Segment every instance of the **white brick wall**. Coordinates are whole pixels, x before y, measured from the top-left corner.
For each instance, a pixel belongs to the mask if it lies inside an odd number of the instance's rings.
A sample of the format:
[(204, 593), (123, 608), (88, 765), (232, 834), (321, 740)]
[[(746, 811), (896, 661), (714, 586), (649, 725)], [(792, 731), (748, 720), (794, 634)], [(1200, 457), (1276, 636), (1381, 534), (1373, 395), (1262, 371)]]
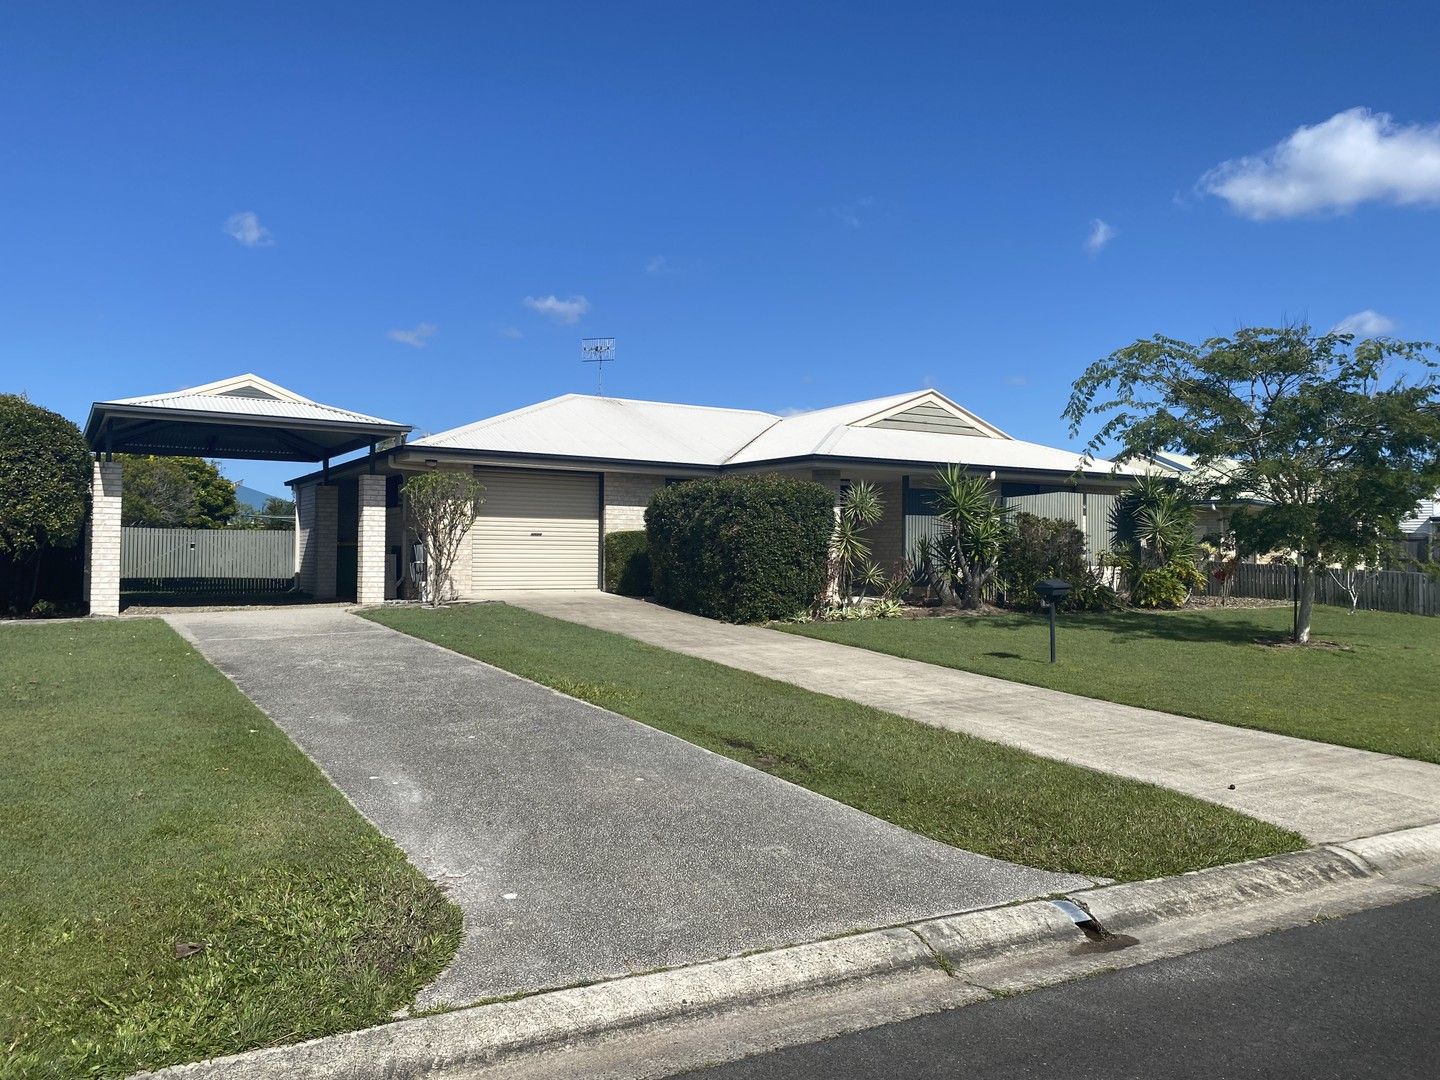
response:
[(120, 613), (120, 568), (122, 484), (120, 463), (95, 461), (92, 474), (91, 509), (87, 524), (87, 559), (85, 581), (85, 593), (91, 615), (114, 616)]
[(358, 477), (357, 602), (363, 605), (381, 603), (385, 599), (387, 568), (385, 486), (385, 476), (364, 474)]
[(606, 534), (621, 531), (641, 530), (645, 529), (644, 512), (654, 492), (664, 486), (664, 477), (656, 475), (629, 473), (607, 472), (604, 476), (604, 530)]

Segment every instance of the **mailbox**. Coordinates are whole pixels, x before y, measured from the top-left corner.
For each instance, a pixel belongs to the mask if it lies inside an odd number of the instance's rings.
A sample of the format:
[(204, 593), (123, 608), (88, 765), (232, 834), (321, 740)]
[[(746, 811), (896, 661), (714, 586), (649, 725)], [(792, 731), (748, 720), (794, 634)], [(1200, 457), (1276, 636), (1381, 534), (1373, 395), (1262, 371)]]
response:
[(1059, 603), (1072, 591), (1072, 587), (1068, 582), (1058, 579), (1043, 579), (1035, 584), (1035, 591), (1047, 606), (1049, 618), (1049, 663), (1056, 663), (1056, 614)]
[(1052, 605), (1057, 604), (1065, 598), (1072, 591), (1072, 587), (1068, 582), (1058, 579), (1043, 579), (1035, 584), (1035, 592), (1048, 604)]

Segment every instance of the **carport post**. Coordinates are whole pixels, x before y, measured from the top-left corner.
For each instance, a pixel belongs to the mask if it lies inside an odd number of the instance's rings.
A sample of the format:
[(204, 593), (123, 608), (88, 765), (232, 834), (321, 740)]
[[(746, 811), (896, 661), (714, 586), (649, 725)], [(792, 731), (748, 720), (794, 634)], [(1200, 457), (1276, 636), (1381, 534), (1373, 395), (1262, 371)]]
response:
[(93, 465), (91, 493), (91, 509), (86, 528), (85, 598), (92, 616), (118, 616), (120, 609), (122, 469), (120, 462), (100, 460), (98, 456)]
[(357, 602), (362, 605), (379, 604), (385, 600), (386, 568), (386, 477), (378, 474), (366, 474), (358, 476)]

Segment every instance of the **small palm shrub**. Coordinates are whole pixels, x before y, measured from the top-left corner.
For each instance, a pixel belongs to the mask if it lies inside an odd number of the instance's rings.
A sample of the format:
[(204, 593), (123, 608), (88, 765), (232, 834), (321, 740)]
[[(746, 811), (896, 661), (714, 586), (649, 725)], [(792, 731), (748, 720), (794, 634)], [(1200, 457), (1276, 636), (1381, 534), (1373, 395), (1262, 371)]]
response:
[(978, 609), (995, 581), (1004, 546), (1011, 532), (1010, 509), (1000, 502), (992, 484), (983, 477), (966, 474), (960, 465), (950, 465), (935, 474), (939, 485), (935, 500), (936, 514), (942, 524), (942, 533), (934, 538), (927, 551), (931, 573), (940, 583), (942, 590), (957, 598), (964, 609)]
[(850, 485), (843, 493), (837, 508), (835, 528), (832, 538), (831, 575), (832, 591), (838, 594), (840, 607), (849, 607), (856, 594), (862, 597), (871, 589), (882, 590), (886, 584), (885, 576), (871, 558), (871, 548), (865, 536), (866, 530), (883, 517), (883, 503), (875, 485), (863, 480)]
[(1194, 507), (1188, 497), (1173, 483), (1157, 476), (1145, 476), (1117, 499), (1112, 515), (1114, 542), (1107, 563), (1119, 569), (1132, 604), (1150, 608), (1175, 608), (1185, 604), (1194, 590), (1206, 587), (1206, 578), (1197, 565), (1199, 546), (1194, 534)]

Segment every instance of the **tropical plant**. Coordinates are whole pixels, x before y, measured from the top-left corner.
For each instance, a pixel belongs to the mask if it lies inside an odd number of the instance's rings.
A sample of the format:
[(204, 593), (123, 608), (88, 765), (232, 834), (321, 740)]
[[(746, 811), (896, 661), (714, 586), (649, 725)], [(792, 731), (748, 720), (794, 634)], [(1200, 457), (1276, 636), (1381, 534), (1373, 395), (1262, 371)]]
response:
[(1175, 482), (1153, 474), (1143, 476), (1117, 499), (1110, 518), (1114, 539), (1108, 563), (1119, 569), (1133, 605), (1149, 608), (1171, 608), (1183, 606), (1195, 589), (1203, 588), (1207, 581), (1195, 562), (1200, 549), (1194, 535), (1194, 505)]
[(423, 601), (432, 606), (441, 605), (454, 597), (453, 570), (464, 537), (474, 524), (483, 502), (484, 488), (469, 471), (437, 470), (410, 476), (401, 486), (407, 519), (422, 546), (425, 558), (425, 576), (421, 584)]
[(871, 548), (865, 536), (866, 530), (883, 516), (883, 504), (877, 486), (862, 480), (849, 485), (844, 491), (837, 507), (835, 528), (832, 543), (833, 590), (838, 594), (840, 607), (849, 607), (857, 591), (862, 597), (868, 589), (884, 587), (884, 575), (871, 559)]
[(1299, 588), (1295, 641), (1308, 641), (1317, 573), (1344, 552), (1395, 536), (1399, 521), (1440, 486), (1440, 379), (1432, 343), (1378, 338), (1357, 341), (1352, 333), (1313, 333), (1307, 325), (1278, 328), (1249, 328), (1194, 344), (1160, 336), (1135, 342), (1092, 364), (1075, 383), (1065, 412), (1074, 435), (1092, 414), (1107, 417), (1086, 448), (1088, 454), (1115, 440), (1132, 460), (1175, 449), (1196, 457), (1194, 475), (1212, 477), (1200, 497), (1229, 501), (1242, 498), (1256, 503), (1232, 516), (1230, 524), (1244, 553), (1284, 553), (1298, 560)]
[(1010, 509), (999, 501), (991, 483), (983, 477), (967, 475), (960, 465), (950, 465), (936, 473), (935, 511), (943, 530), (935, 540), (931, 555), (935, 571), (944, 589), (958, 599), (961, 607), (973, 610), (982, 606), (986, 592), (995, 580), (1003, 547), (1010, 531)]

